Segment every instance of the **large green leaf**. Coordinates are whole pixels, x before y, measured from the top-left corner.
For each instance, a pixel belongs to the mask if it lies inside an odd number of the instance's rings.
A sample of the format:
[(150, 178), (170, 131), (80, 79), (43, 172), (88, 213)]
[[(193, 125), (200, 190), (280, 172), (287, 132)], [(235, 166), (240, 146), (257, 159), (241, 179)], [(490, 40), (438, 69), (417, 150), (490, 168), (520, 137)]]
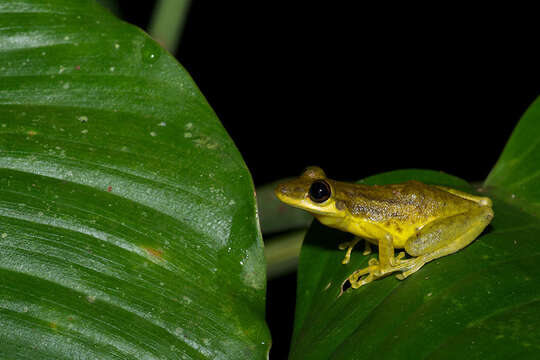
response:
[(490, 192), (496, 193), (498, 197), (513, 205), (525, 210), (535, 216), (540, 217), (540, 98), (538, 98), (527, 110), (514, 130), (512, 135), (498, 161), (486, 180), (485, 185)]
[[(500, 160), (481, 191), (493, 199), (495, 217), (483, 235), (466, 248), (455, 254), (433, 261), (402, 282), (392, 276), (373, 282), (358, 289), (347, 289), (340, 295), (343, 283), (353, 270), (367, 266), (368, 257), (355, 250), (348, 266), (340, 263), (344, 253), (337, 249), (337, 244), (350, 239), (350, 235), (314, 224), (306, 237), (300, 258), (296, 315), (290, 359), (447, 359), (459, 357), (470, 359), (536, 358), (540, 348), (540, 251), (538, 245), (540, 226), (537, 212), (540, 202), (539, 147), (540, 129), (540, 102), (536, 101), (527, 112), (515, 131)], [(386, 184), (415, 179), (428, 183), (445, 185), (473, 193), (475, 189), (462, 180), (439, 172), (415, 170), (402, 170), (370, 177), (364, 181), (370, 184)]]
[(0, 358), (155, 359), (266, 359), (270, 344), (268, 331), (264, 322), (265, 270), (261, 238), (257, 223), (252, 182), (242, 158), (215, 115), (185, 70), (142, 31), (118, 20), (91, 1), (0, 0)]

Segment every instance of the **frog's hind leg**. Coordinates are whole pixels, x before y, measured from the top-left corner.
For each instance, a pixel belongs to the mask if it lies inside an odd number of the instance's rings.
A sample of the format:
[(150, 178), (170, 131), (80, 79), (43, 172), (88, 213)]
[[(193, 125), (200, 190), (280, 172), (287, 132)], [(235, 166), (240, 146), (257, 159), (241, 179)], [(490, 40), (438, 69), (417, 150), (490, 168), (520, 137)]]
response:
[(405, 250), (411, 255), (416, 257), (409, 259), (402, 259), (405, 253), (401, 252), (394, 257), (393, 237), (389, 234), (379, 240), (379, 259), (370, 259), (368, 267), (356, 271), (348, 277), (352, 288), (357, 288), (370, 282), (394, 272), (402, 271), (397, 277), (401, 280), (417, 271), (427, 262), (453, 253), (468, 245), (480, 234), (493, 218), (493, 210), (487, 206), (478, 206), (464, 213), (434, 221), (426, 225), (415, 235), (406, 241)]
[(456, 252), (465, 247), (478, 237), (489, 223), (493, 216), (493, 212), (491, 208), (487, 206), (480, 206), (472, 209), (467, 212), (439, 220), (429, 224), (419, 231), (418, 234), (408, 240), (405, 245), (405, 250), (411, 255), (416, 257), (408, 260), (403, 263), (402, 273), (395, 276), (399, 279), (402, 280), (420, 269), (426, 263), (433, 260)]
[(443, 186), (435, 185), (435, 187), (457, 196), (474, 202), (482, 206), (487, 206), (491, 207), (492, 206), (492, 202), (490, 198), (472, 195), (455, 189)]

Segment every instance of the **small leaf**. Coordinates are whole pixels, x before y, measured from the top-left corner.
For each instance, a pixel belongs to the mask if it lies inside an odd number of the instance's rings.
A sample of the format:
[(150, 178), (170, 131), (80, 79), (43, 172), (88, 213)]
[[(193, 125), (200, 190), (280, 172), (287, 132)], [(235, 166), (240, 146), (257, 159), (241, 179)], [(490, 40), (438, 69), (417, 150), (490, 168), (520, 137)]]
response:
[(264, 322), (265, 270), (261, 235), (257, 225), (253, 185), (242, 158), (215, 115), (185, 70), (166, 52), (139, 29), (119, 21), (92, 1), (0, 0), (0, 228), (0, 358), (157, 359), (266, 359), (270, 343), (268, 330)]

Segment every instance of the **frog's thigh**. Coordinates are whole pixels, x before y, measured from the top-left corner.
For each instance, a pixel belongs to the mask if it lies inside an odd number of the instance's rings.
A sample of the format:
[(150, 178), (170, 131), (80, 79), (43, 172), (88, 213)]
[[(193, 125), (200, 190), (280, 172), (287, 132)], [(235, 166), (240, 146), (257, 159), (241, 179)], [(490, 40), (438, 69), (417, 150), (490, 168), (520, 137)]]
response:
[(493, 212), (491, 208), (487, 207), (476, 207), (465, 213), (434, 221), (423, 228), (414, 236), (408, 239), (405, 245), (405, 249), (407, 253), (413, 256), (418, 256), (425, 255), (425, 262), (456, 252), (471, 243), (484, 229), (489, 223), (493, 216)]

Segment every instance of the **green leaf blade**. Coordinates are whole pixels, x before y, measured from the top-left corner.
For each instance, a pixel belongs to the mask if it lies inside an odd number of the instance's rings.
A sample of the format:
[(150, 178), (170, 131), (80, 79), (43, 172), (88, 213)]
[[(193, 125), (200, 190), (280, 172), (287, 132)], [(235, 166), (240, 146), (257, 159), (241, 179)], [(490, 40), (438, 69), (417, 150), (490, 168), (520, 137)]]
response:
[(271, 340), (264, 319), (265, 269), (261, 235), (257, 224), (253, 186), (242, 157), (184, 68), (140, 30), (119, 21), (91, 1), (0, 1), (0, 142), (0, 328), (0, 355), (9, 358), (161, 358), (211, 359), (266, 358)]
[[(448, 350), (449, 344), (461, 342), (462, 346), (451, 350), (451, 357), (462, 356), (469, 358), (497, 358), (498, 354), (490, 353), (491, 346), (504, 347), (507, 356), (530, 353), (534, 343), (540, 336), (537, 330), (531, 331), (531, 324), (539, 319), (522, 316), (522, 321), (514, 320), (513, 327), (500, 325), (502, 317), (520, 309), (530, 314), (526, 308), (540, 297), (538, 286), (540, 275), (536, 265), (540, 256), (535, 239), (540, 227), (535, 217), (493, 196), (495, 217), (483, 235), (461, 251), (426, 264), (421, 270), (402, 281), (390, 276), (357, 289), (348, 289), (340, 296), (342, 284), (353, 271), (367, 266), (368, 257), (364, 257), (359, 250), (354, 251), (350, 263), (346, 265), (340, 264), (344, 253), (336, 248), (338, 243), (351, 239), (350, 235), (315, 224), (307, 234), (300, 258), (295, 326), (290, 359), (359, 359), (373, 357), (384, 359), (441, 359), (449, 357), (442, 349)], [(417, 170), (401, 170), (374, 176), (364, 180), (369, 184), (396, 183), (414, 179), (427, 183), (443, 185), (474, 193), (474, 189), (464, 181), (442, 173)], [(517, 340), (522, 333), (527, 334), (527, 341)], [(496, 331), (487, 325), (492, 323), (500, 324)], [(495, 332), (497, 340), (486, 341)], [(467, 341), (469, 346), (462, 345)]]
[(492, 192), (496, 194), (501, 198), (527, 210), (534, 214), (540, 214), (540, 171), (539, 165), (540, 161), (540, 98), (537, 98), (529, 107), (514, 130), (504, 150), (496, 164), (485, 181), (485, 186)]

